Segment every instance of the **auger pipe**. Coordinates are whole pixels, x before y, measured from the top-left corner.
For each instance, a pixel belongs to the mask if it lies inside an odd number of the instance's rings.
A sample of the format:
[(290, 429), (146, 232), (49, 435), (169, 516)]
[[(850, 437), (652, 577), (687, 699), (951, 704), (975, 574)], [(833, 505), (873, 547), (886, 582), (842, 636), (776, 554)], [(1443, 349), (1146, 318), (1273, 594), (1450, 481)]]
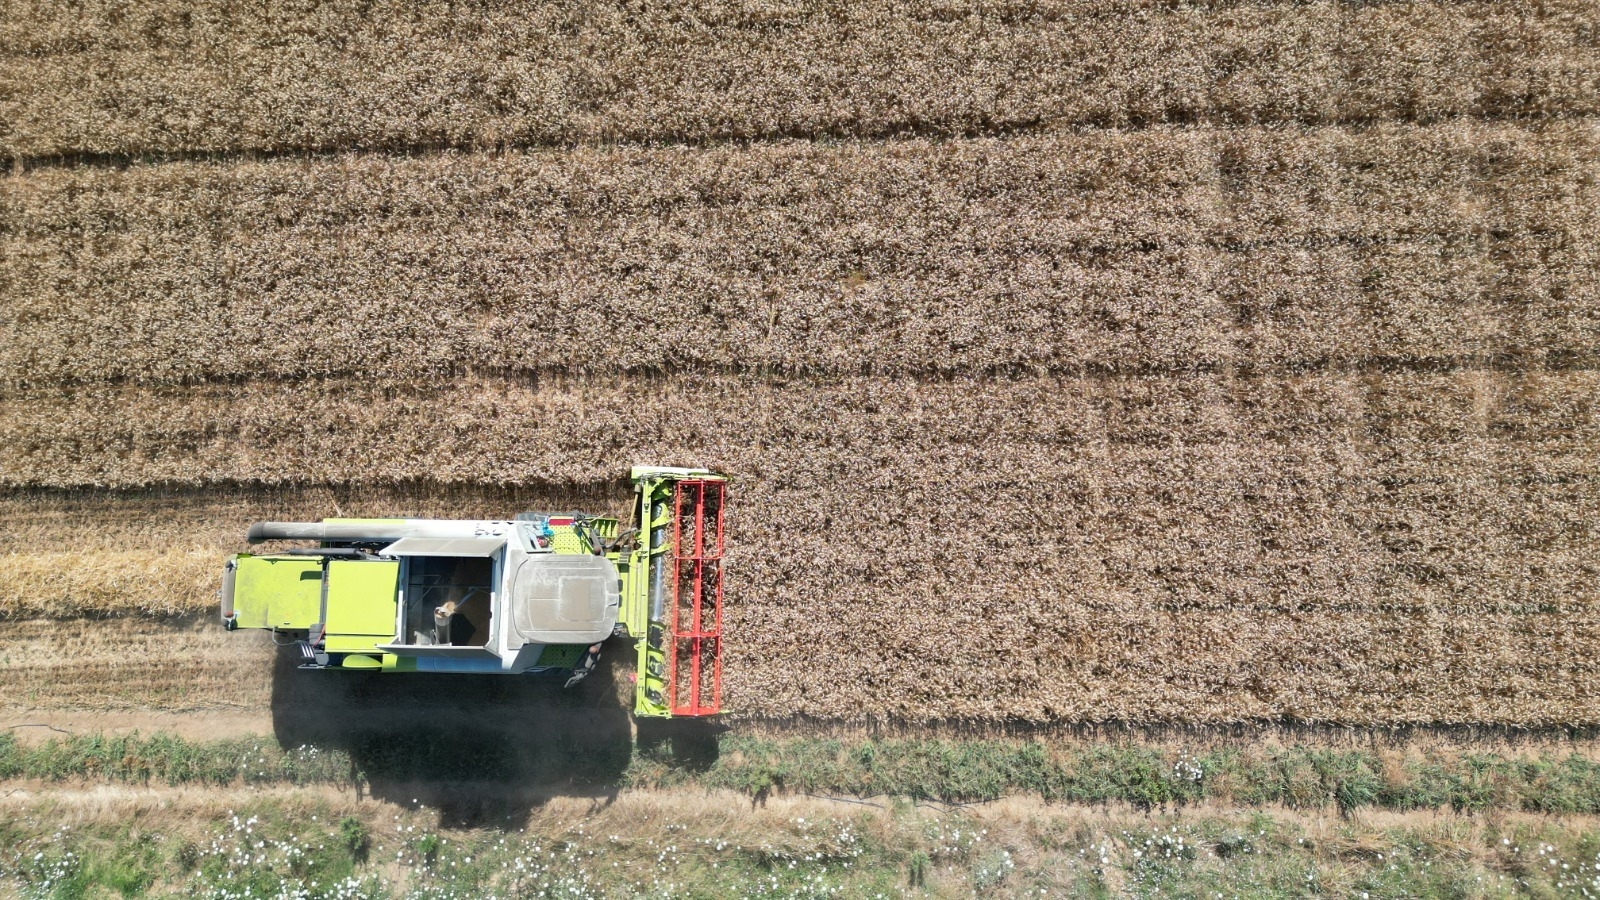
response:
[(408, 537), (468, 538), (480, 535), (484, 526), (497, 526), (509, 531), (511, 523), (445, 520), (409, 519), (368, 522), (258, 522), (251, 525), (246, 538), (248, 543), (255, 544), (271, 540), (298, 540), (328, 542), (368, 542), (393, 541)]

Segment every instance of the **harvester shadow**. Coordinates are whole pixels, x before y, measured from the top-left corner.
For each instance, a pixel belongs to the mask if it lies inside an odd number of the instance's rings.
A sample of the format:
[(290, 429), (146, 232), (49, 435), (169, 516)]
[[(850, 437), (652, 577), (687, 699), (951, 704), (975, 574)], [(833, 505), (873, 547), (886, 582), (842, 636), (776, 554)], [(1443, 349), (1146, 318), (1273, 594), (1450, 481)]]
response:
[(720, 735), (727, 730), (727, 726), (717, 721), (690, 719), (670, 719), (666, 720), (639, 720), (636, 724), (636, 751), (643, 761), (668, 769), (686, 773), (703, 773), (712, 768), (720, 758)]
[(535, 809), (556, 796), (588, 797), (607, 803), (622, 786), (634, 752), (632, 716), (623, 702), (618, 678), (625, 678), (624, 654), (610, 648), (589, 678), (569, 690), (554, 678), (299, 670), (294, 652), (281, 651), (274, 667), (272, 709), (275, 737), (285, 749), (309, 746), (348, 753), (355, 785), (372, 797), (409, 806), (425, 806), (439, 811), (443, 824), (458, 827), (521, 828)]

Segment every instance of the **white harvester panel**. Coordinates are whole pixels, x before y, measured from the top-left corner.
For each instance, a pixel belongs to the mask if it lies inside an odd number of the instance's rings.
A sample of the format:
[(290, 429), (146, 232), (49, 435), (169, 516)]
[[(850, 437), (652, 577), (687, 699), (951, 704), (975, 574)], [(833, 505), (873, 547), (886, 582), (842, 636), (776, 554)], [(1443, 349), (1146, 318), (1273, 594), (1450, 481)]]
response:
[(617, 621), (620, 601), (620, 586), (617, 569), (607, 558), (596, 556), (538, 554), (524, 556), (516, 563), (510, 579), (510, 602), (516, 641), (507, 643), (580, 644), (600, 642), (610, 637)]
[(475, 558), (492, 557), (507, 541), (503, 538), (451, 538), (407, 537), (388, 545), (380, 551), (380, 555), (392, 557), (412, 556)]

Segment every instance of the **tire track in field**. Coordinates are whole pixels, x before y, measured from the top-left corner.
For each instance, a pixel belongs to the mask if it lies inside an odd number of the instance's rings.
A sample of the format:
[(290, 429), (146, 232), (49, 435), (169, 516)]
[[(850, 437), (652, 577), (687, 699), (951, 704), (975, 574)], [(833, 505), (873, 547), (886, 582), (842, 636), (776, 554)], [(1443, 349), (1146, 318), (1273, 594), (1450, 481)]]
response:
[[(266, 710), (270, 707), (273, 647), (266, 633), (229, 634), (207, 616), (178, 619), (129, 618), (57, 620), (50, 619), (8, 620), (9, 635), (0, 651), (0, 714), (7, 727), (30, 722), (56, 723), (49, 713), (148, 712), (237, 715), (238, 711)], [(77, 726), (98, 726), (93, 716), (63, 720)], [(190, 727), (171, 722), (181, 732)]]

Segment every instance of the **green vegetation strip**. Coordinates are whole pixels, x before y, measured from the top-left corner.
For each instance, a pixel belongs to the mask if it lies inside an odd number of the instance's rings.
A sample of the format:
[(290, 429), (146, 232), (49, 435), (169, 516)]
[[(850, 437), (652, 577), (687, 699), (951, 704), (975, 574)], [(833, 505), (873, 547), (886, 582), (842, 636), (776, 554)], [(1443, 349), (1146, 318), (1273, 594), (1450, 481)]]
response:
[(349, 754), (309, 747), (284, 750), (268, 737), (196, 742), (160, 733), (148, 737), (137, 734), (122, 736), (83, 735), (28, 745), (9, 735), (0, 735), (0, 778), (54, 781), (73, 779), (101, 779), (120, 782), (155, 782), (169, 785), (251, 783), (346, 784), (352, 780)]
[(823, 740), (760, 741), (734, 737), (724, 742), (723, 757), (700, 779), (718, 786), (757, 792), (763, 789), (893, 795), (950, 801), (988, 800), (1015, 793), (1033, 793), (1052, 801), (1091, 803), (1119, 801), (1148, 806), (1220, 800), (1250, 807), (1266, 804), (1414, 809), (1448, 806), (1461, 810), (1498, 809), (1549, 812), (1600, 812), (1600, 763), (1578, 755), (1511, 757), (1493, 754), (1389, 756), (1373, 751), (1289, 747), (1270, 751), (1212, 750), (1192, 753), (1123, 744), (1051, 749), (1038, 742), (868, 741), (852, 744)]
[(1037, 741), (771, 739), (741, 735), (631, 746), (541, 750), (487, 744), (473, 751), (425, 732), (413, 736), (393, 735), (341, 749), (281, 748), (268, 737), (196, 742), (168, 735), (78, 736), (30, 745), (0, 734), (0, 779), (76, 779), (183, 784), (352, 784), (366, 782), (503, 781), (533, 788), (568, 786), (639, 788), (687, 786), (727, 789), (758, 797), (786, 793), (890, 796), (960, 803), (1024, 794), (1070, 803), (1124, 802), (1147, 807), (1213, 802), (1260, 806), (1414, 809), (1498, 810), (1552, 813), (1600, 813), (1600, 763), (1577, 753), (1510, 755), (1486, 752), (1458, 754), (1294, 747), (1273, 749), (1189, 751), (1128, 744), (1053, 746)]
[(431, 898), (723, 898), (923, 897), (1422, 898), (1586, 898), (1600, 893), (1600, 833), (1583, 823), (1531, 816), (1379, 816), (1387, 822), (1365, 823), (1358, 817), (1238, 811), (1141, 812), (1030, 806), (999, 810), (938, 809), (901, 799), (870, 808), (809, 803), (780, 810), (716, 806), (698, 802), (592, 807), (584, 814), (539, 811), (523, 818), (469, 827), (446, 827), (429, 811), (338, 801), (281, 799), (262, 794), (234, 809), (197, 818), (180, 809), (165, 817), (62, 823), (62, 810), (47, 798), (0, 822), (0, 887), (27, 898), (176, 896), (239, 900), (246, 898)]

